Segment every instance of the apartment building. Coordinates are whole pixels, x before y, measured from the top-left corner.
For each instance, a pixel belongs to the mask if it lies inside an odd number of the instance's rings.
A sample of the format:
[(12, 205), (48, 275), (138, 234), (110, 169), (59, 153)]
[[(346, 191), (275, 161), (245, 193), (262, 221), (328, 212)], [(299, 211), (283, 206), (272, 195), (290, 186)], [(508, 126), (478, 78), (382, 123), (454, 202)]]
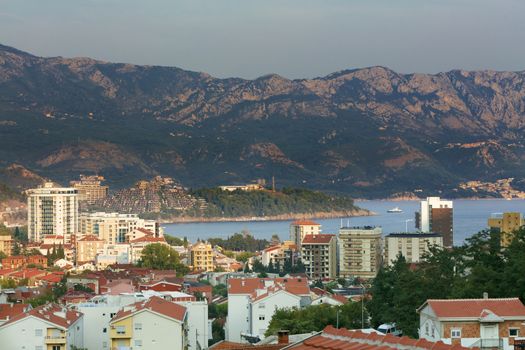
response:
[(54, 350), (68, 350), (74, 348), (84, 348), (83, 337), (84, 328), (83, 325), (83, 314), (77, 311), (72, 311), (55, 304), (47, 304), (19, 314), (11, 318), (0, 326), (0, 342), (2, 349), (17, 350), (17, 349)]
[(104, 240), (94, 235), (86, 235), (76, 241), (76, 254), (77, 264), (82, 264), (88, 262), (94, 262), (98, 252), (103, 249), (105, 243)]
[(151, 235), (147, 235), (136, 239), (129, 242), (130, 248), (130, 263), (137, 264), (141, 260), (142, 256), (142, 252), (147, 245), (154, 244), (161, 244), (167, 246), (169, 246), (164, 237), (155, 237)]
[(28, 197), (28, 237), (30, 241), (37, 242), (42, 241), (44, 236), (49, 235), (59, 235), (64, 237), (64, 243), (71, 243), (72, 238), (78, 231), (78, 191), (74, 188), (57, 187), (54, 183), (47, 182), (41, 188), (31, 189), (26, 192)]
[(443, 200), (439, 197), (427, 197), (427, 199), (420, 202), (420, 211), (415, 213), (416, 217), (415, 218), (416, 228), (425, 233), (437, 233), (443, 235), (443, 245), (446, 247), (453, 247), (453, 201)]
[(8, 256), (12, 255), (12, 251), (14, 243), (14, 240), (11, 235), (0, 235), (0, 252), (1, 252)]
[(78, 198), (79, 202), (84, 202), (88, 204), (94, 204), (98, 200), (103, 199), (107, 196), (108, 192), (108, 186), (102, 185), (102, 182), (105, 180), (103, 176), (93, 175), (92, 176), (80, 175), (80, 180), (70, 182), (70, 186), (78, 190)]
[(482, 299), (469, 299), (427, 300), (418, 310), (420, 317), (420, 338), (435, 342), (440, 340), (447, 344), (460, 345), (471, 348), (513, 350), (514, 339), (522, 337), (525, 333), (525, 307), (519, 298), (489, 298), (486, 293)]
[(104, 244), (102, 248), (98, 250), (96, 256), (95, 260), (95, 264), (98, 269), (106, 269), (109, 265), (118, 264), (130, 264), (130, 245), (125, 243), (120, 244)]
[(304, 236), (309, 235), (316, 235), (321, 233), (321, 225), (313, 221), (309, 220), (298, 220), (291, 223), (290, 228), (290, 240), (294, 242), (296, 246), (299, 251), (301, 250), (301, 244)]
[(180, 305), (155, 296), (145, 301), (138, 302), (123, 308), (114, 316), (110, 322), (110, 345), (111, 349), (135, 349), (162, 350), (166, 349), (181, 350), (187, 349), (188, 330), (187, 325), (187, 315), (186, 308)]
[(344, 278), (353, 277), (357, 277), (365, 279), (371, 279), (375, 277), (382, 263), (382, 242), (381, 238), (382, 230), (380, 227), (374, 227), (367, 226), (363, 227), (341, 227), (339, 233), (339, 276)]
[(135, 214), (105, 213), (107, 212), (96, 212), (94, 213), (84, 213), (80, 215), (80, 220), (79, 227), (81, 235), (95, 235), (102, 239), (107, 243), (112, 244), (123, 243), (127, 241), (130, 233), (139, 228), (141, 228), (152, 232), (156, 235), (161, 235), (160, 228), (154, 220), (145, 220), (140, 218)]
[(390, 266), (392, 265), (399, 255), (403, 255), (408, 263), (419, 263), (425, 253), (429, 252), (431, 247), (443, 247), (443, 239), (442, 235), (434, 233), (391, 233), (385, 237), (384, 242), (385, 247), (384, 252), (384, 264)]
[(318, 234), (314, 235), (305, 235), (302, 241), (301, 256), (301, 260), (306, 269), (306, 273), (310, 279), (320, 280), (325, 279), (333, 279), (337, 277), (337, 237), (333, 234)]
[(190, 264), (194, 271), (214, 271), (213, 250), (211, 244), (202, 241), (198, 241), (198, 242), (191, 246), (190, 253)]
[(276, 309), (285, 307), (289, 308), (294, 307), (300, 308), (311, 304), (311, 299), (310, 291), (307, 278), (230, 278), (227, 285), (228, 291), (228, 311), (227, 322), (225, 328), (226, 334), (226, 340), (233, 342), (238, 342), (255, 341), (258, 339), (263, 339), (272, 317)]
[(261, 253), (261, 262), (265, 267), (271, 264), (276, 268), (282, 269), (286, 261), (289, 261), (293, 264), (295, 260), (297, 251), (297, 247), (293, 241), (285, 241), (281, 243), (264, 249)]
[(514, 231), (518, 230), (525, 225), (525, 219), (521, 213), (515, 212), (507, 212), (505, 213), (500, 213), (492, 214), (488, 221), (488, 225), (491, 230), (495, 231), (500, 233), (500, 243), (502, 247), (507, 247), (511, 242), (514, 237)]

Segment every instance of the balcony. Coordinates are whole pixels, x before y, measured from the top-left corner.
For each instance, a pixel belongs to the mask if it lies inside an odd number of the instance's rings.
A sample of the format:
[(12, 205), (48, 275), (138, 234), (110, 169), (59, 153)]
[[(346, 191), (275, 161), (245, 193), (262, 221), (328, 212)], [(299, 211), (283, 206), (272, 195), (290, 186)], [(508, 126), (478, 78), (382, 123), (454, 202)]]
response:
[(45, 343), (48, 344), (64, 344), (66, 343), (66, 339), (65, 335), (52, 335), (50, 336), (46, 336), (45, 339)]
[(503, 349), (503, 339), (499, 338), (490, 338), (482, 339), (484, 338), (480, 339), (470, 346), (471, 348), (473, 347), (477, 347), (480, 349), (496, 349), (500, 350)]

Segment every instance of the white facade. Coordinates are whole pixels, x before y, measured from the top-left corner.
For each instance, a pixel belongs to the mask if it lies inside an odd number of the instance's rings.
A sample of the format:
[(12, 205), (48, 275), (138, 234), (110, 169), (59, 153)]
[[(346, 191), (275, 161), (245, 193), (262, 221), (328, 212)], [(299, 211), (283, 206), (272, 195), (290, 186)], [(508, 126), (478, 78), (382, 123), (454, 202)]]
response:
[(103, 269), (110, 265), (115, 264), (130, 264), (130, 244), (104, 244), (104, 246), (102, 249), (98, 250), (97, 255), (95, 260), (95, 264), (98, 269)]
[(420, 230), (423, 232), (431, 232), (431, 212), (432, 208), (453, 208), (453, 201), (441, 200), (441, 197), (427, 197), (426, 201), (420, 201)]
[(157, 235), (162, 235), (155, 220), (145, 220), (140, 218), (135, 214), (105, 213), (107, 212), (96, 212), (94, 213), (84, 213), (80, 215), (79, 222), (79, 230), (81, 235), (94, 235), (102, 239), (107, 243), (113, 244), (127, 242), (130, 238), (130, 234), (137, 229), (141, 228), (152, 232)]
[(419, 263), (424, 254), (430, 251), (430, 247), (434, 246), (443, 248), (443, 239), (442, 235), (429, 233), (401, 233), (399, 234), (390, 234), (385, 237), (385, 259), (384, 261), (385, 265), (391, 266), (400, 254), (405, 257), (407, 263)]
[(35, 189), (31, 189), (27, 191), (28, 199), (28, 236), (30, 241), (41, 242), (45, 235), (59, 235), (64, 237), (64, 243), (71, 243), (71, 236), (77, 234), (78, 230), (78, 194), (76, 188), (67, 188), (57, 187), (52, 183), (46, 183), (43, 187)]
[[(131, 347), (134, 349), (161, 350), (169, 349), (178, 350), (184, 350), (185, 346), (184, 323), (147, 310), (138, 313), (133, 316), (133, 336), (131, 340)], [(140, 329), (139, 329), (138, 324), (140, 324)]]
[(321, 233), (321, 225), (312, 221), (307, 220), (303, 221), (297, 221), (293, 222), (290, 226), (290, 239), (296, 246), (299, 251), (301, 246), (302, 241), (306, 235), (317, 235)]
[(7, 350), (46, 350), (52, 348), (47, 346), (52, 344), (63, 345), (61, 349), (69, 349), (71, 345), (83, 348), (83, 337), (84, 329), (82, 316), (67, 328), (62, 327), (43, 319), (32, 316), (28, 316), (12, 323), (6, 323), (0, 327), (0, 348)]
[(187, 308), (187, 326), (188, 332), (187, 339), (188, 345), (190, 350), (197, 349), (204, 349), (208, 348), (208, 340), (210, 336), (208, 324), (208, 305), (206, 301), (200, 301), (182, 302), (176, 301), (174, 302)]

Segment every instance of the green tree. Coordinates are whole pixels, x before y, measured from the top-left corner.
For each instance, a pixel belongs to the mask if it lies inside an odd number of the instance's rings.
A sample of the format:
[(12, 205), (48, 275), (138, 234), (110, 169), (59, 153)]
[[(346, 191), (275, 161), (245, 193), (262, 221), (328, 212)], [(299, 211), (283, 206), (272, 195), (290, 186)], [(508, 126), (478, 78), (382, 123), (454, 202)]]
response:
[(172, 248), (168, 246), (158, 243), (153, 243), (155, 244), (150, 244), (145, 247), (142, 252), (142, 257), (139, 265), (149, 268), (160, 270), (176, 270), (179, 275), (187, 273), (189, 270), (187, 266), (181, 264), (178, 252)]

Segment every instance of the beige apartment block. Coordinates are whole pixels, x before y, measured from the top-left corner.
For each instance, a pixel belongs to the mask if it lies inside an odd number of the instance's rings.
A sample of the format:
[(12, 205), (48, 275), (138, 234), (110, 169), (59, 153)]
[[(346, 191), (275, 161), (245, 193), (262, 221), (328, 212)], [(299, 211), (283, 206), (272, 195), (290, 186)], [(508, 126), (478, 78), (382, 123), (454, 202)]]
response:
[(382, 242), (381, 237), (382, 229), (379, 227), (372, 227), (366, 226), (364, 227), (341, 227), (339, 233), (339, 250), (340, 268), (339, 275), (342, 277), (357, 277), (365, 279), (371, 279), (375, 277), (382, 263)]

